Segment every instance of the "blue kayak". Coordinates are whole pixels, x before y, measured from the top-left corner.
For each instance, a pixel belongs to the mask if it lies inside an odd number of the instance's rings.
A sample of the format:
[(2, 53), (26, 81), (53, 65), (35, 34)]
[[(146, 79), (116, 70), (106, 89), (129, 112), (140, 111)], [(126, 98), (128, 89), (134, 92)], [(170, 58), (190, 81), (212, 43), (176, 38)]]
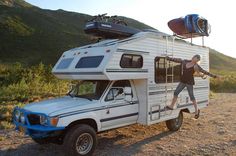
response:
[(197, 14), (193, 14), (185, 16), (184, 20), (185, 26), (190, 33), (197, 33), (201, 36), (209, 36), (209, 27), (210, 27), (207, 20), (206, 19), (202, 17)]
[(169, 28), (176, 34), (182, 36), (186, 38), (196, 37), (205, 36), (209, 36), (210, 30), (210, 25), (206, 19), (202, 17), (197, 14), (192, 14), (188, 15), (184, 16), (186, 17), (177, 18), (170, 21), (168, 23)]

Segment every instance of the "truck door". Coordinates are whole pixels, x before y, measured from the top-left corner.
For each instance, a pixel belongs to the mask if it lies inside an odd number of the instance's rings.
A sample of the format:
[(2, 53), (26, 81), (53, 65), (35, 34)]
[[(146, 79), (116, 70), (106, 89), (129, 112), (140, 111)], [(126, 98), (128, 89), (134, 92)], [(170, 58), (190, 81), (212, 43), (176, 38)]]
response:
[(120, 80), (113, 82), (113, 83), (109, 89), (104, 99), (104, 101), (106, 109), (104, 109), (102, 113), (101, 118), (102, 129), (108, 129), (122, 126), (132, 124), (137, 122), (138, 116), (138, 109), (139, 107), (137, 97), (134, 88), (133, 83), (128, 80)]

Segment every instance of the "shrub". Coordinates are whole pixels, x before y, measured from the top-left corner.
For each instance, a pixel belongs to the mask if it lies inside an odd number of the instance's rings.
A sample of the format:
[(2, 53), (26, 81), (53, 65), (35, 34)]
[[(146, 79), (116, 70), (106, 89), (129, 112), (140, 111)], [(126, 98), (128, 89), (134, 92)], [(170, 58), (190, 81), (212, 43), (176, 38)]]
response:
[(222, 78), (220, 79), (211, 79), (210, 83), (210, 87), (212, 91), (222, 93), (222, 92), (226, 92), (231, 93), (236, 92), (236, 72), (230, 72), (222, 71), (220, 72), (216, 72), (217, 74), (222, 76)]
[(50, 66), (46, 66), (41, 63), (39, 65), (30, 67), (23, 67), (20, 63), (16, 63), (3, 72), (2, 71), (2, 75), (4, 75), (2, 82), (1, 81), (2, 86), (0, 92), (0, 102), (5, 101), (11, 101), (15, 100), (20, 101), (30, 100), (31, 98), (38, 97), (42, 98), (50, 96), (56, 96), (67, 93), (67, 88), (70, 82), (70, 81), (61, 80), (57, 79), (54, 75), (51, 74), (52, 67)]

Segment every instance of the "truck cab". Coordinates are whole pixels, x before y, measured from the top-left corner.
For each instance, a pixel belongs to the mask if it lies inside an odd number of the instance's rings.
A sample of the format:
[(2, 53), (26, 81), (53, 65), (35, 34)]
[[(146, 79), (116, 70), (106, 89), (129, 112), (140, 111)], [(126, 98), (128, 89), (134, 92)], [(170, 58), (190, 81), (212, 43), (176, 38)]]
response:
[[(66, 132), (76, 125), (83, 125), (90, 126), (93, 130), (93, 134), (106, 130), (136, 123), (137, 123), (139, 105), (137, 96), (135, 90), (134, 84), (132, 80), (119, 80), (115, 81), (101, 80), (82, 80), (72, 86), (70, 91), (65, 96), (58, 98), (29, 104), (22, 108), (15, 108), (13, 120), (18, 130), (22, 131), (32, 137), (33, 140), (41, 144), (53, 142), (61, 144), (67, 136)], [(90, 137), (96, 137), (91, 135)]]

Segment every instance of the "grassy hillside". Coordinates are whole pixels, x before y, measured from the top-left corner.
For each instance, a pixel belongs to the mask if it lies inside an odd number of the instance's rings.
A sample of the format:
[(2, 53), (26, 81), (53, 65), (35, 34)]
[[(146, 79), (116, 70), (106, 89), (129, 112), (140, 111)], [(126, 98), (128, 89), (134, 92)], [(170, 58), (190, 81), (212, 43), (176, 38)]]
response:
[[(47, 64), (54, 64), (63, 51), (92, 42), (91, 37), (85, 34), (83, 30), (86, 21), (92, 17), (89, 15), (59, 10), (56, 11), (40, 9), (27, 3), (22, 0), (0, 0), (0, 62), (13, 62), (18, 61), (27, 65), (37, 64), (40, 62)], [(127, 23), (131, 26), (142, 29), (151, 27), (132, 19), (126, 18)]]
[(210, 49), (210, 55), (209, 53), (210, 61), (210, 66), (211, 70), (217, 71), (216, 70), (232, 71), (236, 71), (235, 68), (236, 70), (236, 59), (225, 55), (213, 49)]
[(0, 0), (0, 5), (3, 5), (11, 7), (34, 7), (32, 5), (28, 3), (23, 0)]

